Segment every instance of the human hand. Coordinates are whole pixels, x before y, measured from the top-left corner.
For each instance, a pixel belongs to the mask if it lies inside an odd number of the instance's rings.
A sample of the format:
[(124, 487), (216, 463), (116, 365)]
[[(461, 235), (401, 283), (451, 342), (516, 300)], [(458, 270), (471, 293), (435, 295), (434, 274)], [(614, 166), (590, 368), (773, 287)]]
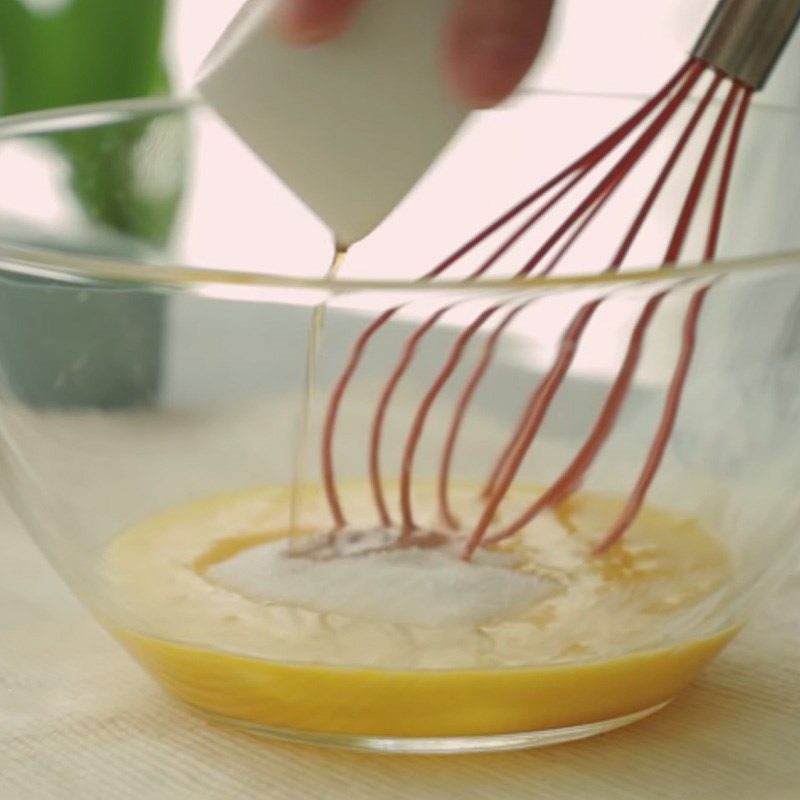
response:
[[(443, 46), (445, 73), (454, 93), (466, 105), (477, 108), (493, 106), (512, 93), (533, 64), (543, 42), (554, 0), (453, 0), (453, 12)], [(281, 32), (290, 41), (299, 45), (311, 45), (332, 39), (344, 31), (365, 0), (281, 0), (279, 11)]]

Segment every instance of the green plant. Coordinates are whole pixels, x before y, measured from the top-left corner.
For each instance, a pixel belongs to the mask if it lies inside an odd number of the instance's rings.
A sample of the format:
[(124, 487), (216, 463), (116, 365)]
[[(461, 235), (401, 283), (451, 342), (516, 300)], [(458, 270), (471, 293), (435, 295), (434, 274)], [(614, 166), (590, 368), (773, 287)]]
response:
[[(12, 114), (100, 101), (167, 93), (170, 84), (162, 50), (166, 0), (0, 0), (0, 114)], [(109, 137), (108, 132), (88, 130), (59, 136), (53, 143), (63, 153), (72, 168), (72, 187), (89, 217), (116, 230), (159, 246), (167, 240), (179, 195), (179, 187), (170, 195), (137, 197), (133, 158), (135, 149), (147, 132), (147, 123), (117, 127), (114, 141), (103, 141), (103, 147), (98, 147), (97, 136)]]
[[(129, 287), (93, 287), (91, 293), (43, 279), (4, 278), (0, 269), (0, 367), (16, 398), (37, 406), (121, 407), (153, 403), (160, 383), (165, 311), (162, 297), (154, 293)], [(0, 0), (0, 114), (14, 114), (88, 103), (163, 94), (170, 88), (162, 49), (166, 0)], [(68, 166), (71, 191), (88, 220), (99, 229), (97, 247), (113, 246), (115, 256), (140, 258), (159, 253), (168, 242), (181, 194), (186, 134), (178, 120), (168, 126), (140, 119), (134, 122), (64, 132), (47, 137), (48, 145), (62, 155)], [(45, 230), (41, 231), (42, 245), (52, 248), (62, 246)], [(140, 153), (146, 151), (149, 170), (142, 171)]]

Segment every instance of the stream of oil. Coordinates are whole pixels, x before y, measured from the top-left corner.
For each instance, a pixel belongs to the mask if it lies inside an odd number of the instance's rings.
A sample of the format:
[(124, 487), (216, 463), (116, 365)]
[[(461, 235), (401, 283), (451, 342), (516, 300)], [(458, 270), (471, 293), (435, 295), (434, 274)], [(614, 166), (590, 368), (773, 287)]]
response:
[[(307, 483), (313, 405), (316, 394), (319, 353), (327, 307), (327, 299), (314, 307), (307, 342), (306, 363), (299, 421), (299, 429), (296, 439), (291, 494), (289, 509), (289, 531), (297, 530), (303, 491)], [(326, 275), (326, 279), (335, 279), (348, 252), (345, 247), (337, 247), (335, 255)]]

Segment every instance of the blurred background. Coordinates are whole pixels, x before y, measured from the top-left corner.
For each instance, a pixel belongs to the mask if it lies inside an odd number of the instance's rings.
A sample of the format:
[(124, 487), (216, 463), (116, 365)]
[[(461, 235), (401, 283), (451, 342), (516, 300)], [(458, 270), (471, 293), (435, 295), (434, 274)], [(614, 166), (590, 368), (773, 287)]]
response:
[[(176, 115), (149, 122), (78, 131), (27, 144), (9, 142), (0, 147), (0, 240), (46, 248), (161, 263), (318, 275), (329, 266), (330, 235), (211, 118), (187, 132)], [(453, 157), (435, 167), (428, 187), (412, 195), (375, 235), (354, 249), (347, 266), (349, 276), (406, 277), (444, 253), (609, 129), (658, 86), (685, 58), (716, 0), (559, 0), (548, 44), (529, 81), (529, 88), (596, 94), (594, 102), (510, 103), (508, 108), (480, 115)], [(0, 0), (0, 115), (121, 98), (187, 93), (207, 52), (245, 0)], [(199, 343), (196, 305), (173, 303), (168, 309), (160, 292), (101, 290), (85, 295), (81, 290), (0, 274), (0, 359), (16, 398), (33, 405), (110, 407), (153, 404), (163, 387), (164, 363), (177, 351), (226, 352), (217, 341)], [(726, 255), (756, 254), (794, 246), (800, 234), (793, 214), (784, 213), (795, 199), (800, 173), (795, 151), (797, 115), (781, 113), (755, 116), (744, 144), (738, 185), (730, 204)], [(758, 104), (793, 107), (800, 95), (800, 42), (796, 37)], [(596, 335), (587, 360), (603, 364), (598, 354), (613, 349), (604, 335)], [(238, 382), (245, 384), (253, 370), (241, 359)], [(43, 334), (42, 328), (73, 333), (57, 338)], [(145, 155), (147, 169), (137, 169), (137, 149)], [(440, 214), (445, 193), (453, 213)], [(752, 198), (771, 198), (756, 209)], [(245, 196), (250, 202), (231, 203), (229, 198)], [(752, 239), (755, 216), (759, 235)], [(65, 374), (63, 364), (78, 365)]]
[[(237, 0), (57, 0), (0, 0), (0, 116), (95, 102), (183, 92), (218, 34), (243, 2)], [(0, 294), (0, 347), (6, 379), (18, 399), (34, 405), (91, 405), (109, 407), (148, 404), (155, 398), (161, 382), (163, 341), (167, 310), (162, 297), (144, 293), (132, 303), (129, 295), (107, 293), (85, 298), (79, 289), (57, 288), (35, 279), (23, 280), (9, 278)], [(141, 259), (167, 246), (182, 198), (181, 159), (175, 159), (175, 180), (159, 190), (142, 196), (134, 155), (149, 134), (147, 124), (120, 126), (115, 140), (98, 147), (97, 132), (79, 131), (50, 142), (63, 164), (69, 186), (89, 223), (107, 232), (107, 252)], [(59, 233), (40, 216), (47, 210), (34, 176), (41, 171), (38, 152), (26, 159), (11, 148), (3, 172), (5, 182), (15, 185), (7, 209), (0, 209), (2, 232), (5, 239), (42, 246), (96, 252), (104, 246), (81, 220), (70, 221), (68, 234)], [(52, 376), (60, 373), (60, 366), (83, 358), (92, 351), (95, 375), (82, 368), (80, 381), (65, 379), (55, 385)], [(41, 335), (44, 321), (51, 330), (62, 330), (57, 339)], [(27, 192), (30, 206), (39, 213), (24, 218)], [(99, 343), (96, 330), (107, 332)]]

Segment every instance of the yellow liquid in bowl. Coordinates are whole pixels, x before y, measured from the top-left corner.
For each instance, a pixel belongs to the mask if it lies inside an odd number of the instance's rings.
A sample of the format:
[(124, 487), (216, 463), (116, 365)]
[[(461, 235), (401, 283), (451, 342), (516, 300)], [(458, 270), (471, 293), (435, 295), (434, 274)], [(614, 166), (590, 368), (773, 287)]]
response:
[[(376, 596), (376, 616), (322, 608), (275, 600), (236, 591), (212, 579), (216, 566), (287, 537), (280, 524), (286, 509), (286, 492), (274, 488), (211, 497), (158, 515), (121, 534), (104, 553), (100, 571), (108, 626), (169, 691), (193, 706), (216, 715), (265, 728), (364, 737), (446, 737), (485, 736), (558, 729), (610, 720), (656, 707), (677, 694), (735, 635), (734, 627), (686, 636), (685, 629), (703, 630), (690, 620), (724, 588), (732, 572), (728, 551), (697, 523), (651, 507), (644, 510), (623, 543), (599, 558), (589, 553), (619, 511), (621, 499), (583, 493), (555, 515), (544, 515), (521, 534), (492, 548), (497, 556), (512, 559), (514, 573), (540, 578), (549, 589), (533, 603), (471, 622), (439, 623), (432, 608), (432, 625), (412, 615), (409, 620), (380, 618)], [(319, 496), (305, 497), (306, 520), (325, 520), (324, 503)], [(369, 497), (363, 487), (350, 487), (343, 496), (350, 508), (365, 508)], [(531, 491), (518, 488), (508, 500), (509, 516), (530, 502)], [(463, 486), (458, 507), (467, 509), (475, 491)], [(357, 562), (358, 569), (371, 569), (368, 559)]]

